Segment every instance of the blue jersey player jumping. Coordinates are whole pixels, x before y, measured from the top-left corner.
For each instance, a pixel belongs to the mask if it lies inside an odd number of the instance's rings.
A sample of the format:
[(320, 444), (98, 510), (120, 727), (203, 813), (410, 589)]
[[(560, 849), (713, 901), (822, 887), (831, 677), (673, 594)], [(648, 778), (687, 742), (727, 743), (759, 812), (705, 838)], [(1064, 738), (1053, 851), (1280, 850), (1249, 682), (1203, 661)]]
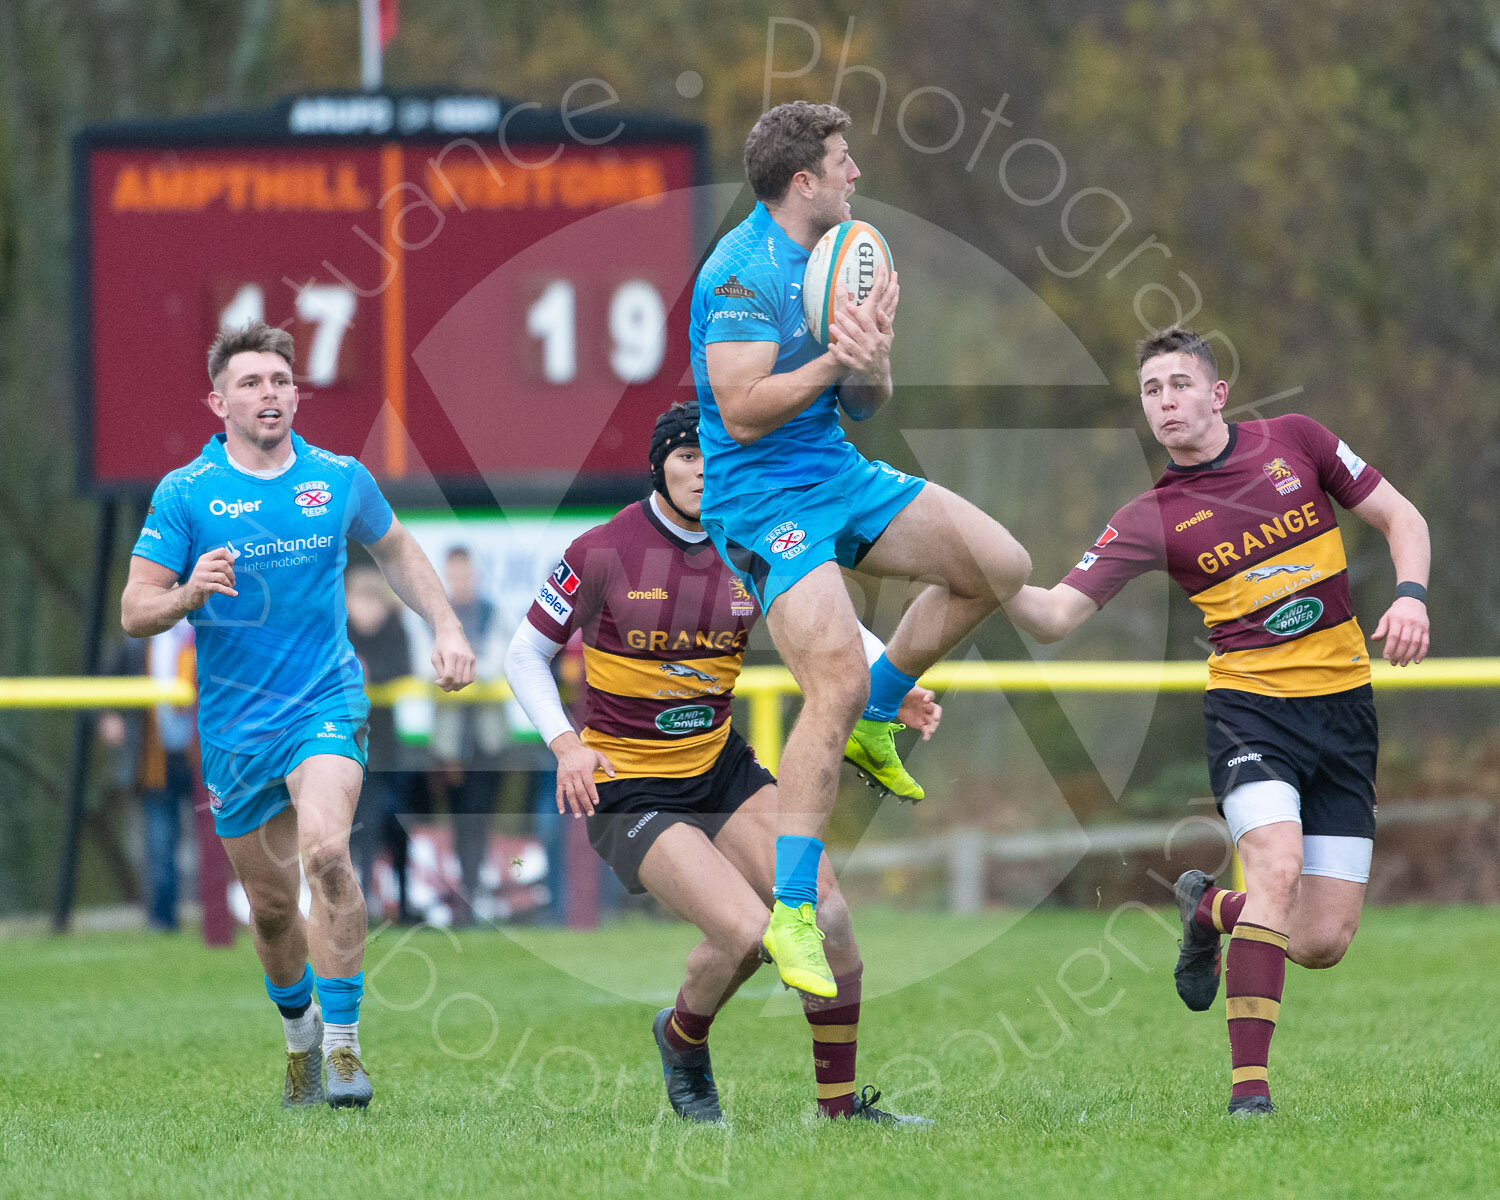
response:
[[(134, 637), (150, 636), (187, 616), (196, 630), (201, 761), (218, 834), (250, 901), (254, 939), (269, 995), (282, 1014), (289, 1053), (282, 1103), (365, 1107), (373, 1094), (357, 1040), (367, 908), (349, 856), (349, 833), (363, 777), (368, 710), (360, 665), (347, 638), (343, 594), (347, 537), (367, 546), (395, 592), (433, 627), (435, 680), (448, 691), (473, 681), (475, 659), (436, 574), (415, 540), (398, 522), (368, 471), (357, 460), (310, 446), (290, 430), (298, 402), (291, 335), (258, 322), (221, 333), (209, 349), (210, 408), (226, 425), (193, 461), (159, 483), (133, 555), (122, 603), (122, 625)], [(299, 910), (299, 852), (313, 896), (307, 923)]]
[[(892, 394), (890, 359), (899, 280), (881, 269), (869, 297), (858, 307), (840, 290), (827, 350), (807, 332), (799, 293), (809, 253), (825, 231), (850, 217), (849, 201), (859, 174), (844, 136), (851, 119), (840, 108), (798, 101), (763, 113), (748, 135), (743, 159), (757, 204), (750, 216), (720, 241), (697, 277), (691, 305), (691, 355), (700, 408), (705, 477), (701, 519), (717, 548), (759, 600), (776, 647), (804, 693), (804, 704), (781, 757), (775, 903), (763, 941), (786, 984), (821, 997), (837, 994), (816, 923), (817, 878), (824, 831), (835, 800), (840, 759), (845, 756), (886, 790), (915, 802), (924, 794), (902, 765), (892, 740), (892, 717), (917, 678), (1022, 586), (1030, 572), (1029, 556), (1004, 528), (973, 505), (938, 485), (863, 458), (843, 435), (839, 409), (858, 420), (872, 415)], [(866, 668), (856, 616), (839, 568), (925, 581), (878, 661)]]

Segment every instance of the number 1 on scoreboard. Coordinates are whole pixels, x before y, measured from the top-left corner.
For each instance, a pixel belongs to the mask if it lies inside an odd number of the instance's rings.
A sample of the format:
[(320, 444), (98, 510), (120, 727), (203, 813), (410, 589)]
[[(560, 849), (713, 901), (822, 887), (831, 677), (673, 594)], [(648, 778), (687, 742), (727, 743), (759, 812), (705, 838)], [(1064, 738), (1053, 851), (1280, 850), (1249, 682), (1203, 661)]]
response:
[[(627, 385), (649, 382), (660, 370), (666, 351), (666, 308), (655, 285), (639, 279), (623, 282), (611, 295), (608, 314), (610, 341), (609, 365), (616, 378)], [(572, 383), (578, 376), (576, 297), (575, 284), (562, 278), (549, 281), (527, 311), (526, 323), (528, 335), (542, 343), (542, 376), (548, 384)]]

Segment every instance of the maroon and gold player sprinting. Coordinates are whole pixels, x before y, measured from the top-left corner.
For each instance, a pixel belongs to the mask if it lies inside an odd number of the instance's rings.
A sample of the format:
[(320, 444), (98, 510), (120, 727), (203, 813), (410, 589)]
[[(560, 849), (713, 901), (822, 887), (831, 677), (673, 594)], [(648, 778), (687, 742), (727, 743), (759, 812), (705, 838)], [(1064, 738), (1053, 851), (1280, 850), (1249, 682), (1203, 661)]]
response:
[[(706, 1041), (714, 1015), (761, 963), (760, 946), (773, 898), (777, 805), (775, 781), (732, 725), (730, 706), (751, 628), (760, 614), (755, 600), (718, 555), (698, 521), (702, 483), (695, 403), (675, 406), (658, 420), (651, 451), (654, 493), (574, 540), (542, 587), (507, 655), (506, 675), (517, 698), (558, 757), (558, 809), (587, 817), (590, 842), (630, 892), (649, 894), (699, 927), (705, 937), (688, 955), (687, 974), (674, 1006), (658, 1013), (653, 1026), (672, 1106), (684, 1118), (709, 1122), (722, 1119)], [(817, 917), (840, 988), (836, 1000), (805, 997), (821, 1115), (912, 1122), (874, 1107), (877, 1091), (854, 1092), (862, 966), (847, 910), (825, 853), (820, 863)], [(582, 636), (587, 692), (584, 728), (576, 733), (559, 701), (549, 662), (576, 631)], [(931, 692), (914, 687), (901, 718), (930, 736), (941, 714)]]
[(1269, 1048), (1280, 1010), (1287, 958), (1310, 969), (1331, 967), (1343, 957), (1357, 929), (1374, 846), (1377, 731), (1365, 637), (1354, 615), (1335, 501), (1385, 534), (1397, 572), (1396, 598), (1373, 633), (1395, 666), (1422, 660), (1429, 642), (1424, 590), (1431, 556), (1426, 526), (1417, 509), (1333, 433), (1305, 415), (1226, 423), (1227, 390), (1206, 341), (1189, 331), (1173, 328), (1140, 344), (1141, 399), (1154, 435), (1172, 454), (1156, 486), (1118, 511), (1080, 563), (1052, 590), (1027, 587), (1004, 607), (1018, 627), (1047, 643), (1068, 634), (1142, 572), (1164, 569), (1201, 610), (1213, 646), (1204, 706), (1211, 786), (1244, 863), (1245, 892), (1221, 890), (1201, 871), (1186, 871), (1175, 886), (1185, 932), (1175, 980), (1182, 999), (1195, 1012), (1209, 1008), (1218, 990), (1221, 934), (1231, 934), (1225, 966), (1231, 1061), (1231, 1114), (1270, 1113)]

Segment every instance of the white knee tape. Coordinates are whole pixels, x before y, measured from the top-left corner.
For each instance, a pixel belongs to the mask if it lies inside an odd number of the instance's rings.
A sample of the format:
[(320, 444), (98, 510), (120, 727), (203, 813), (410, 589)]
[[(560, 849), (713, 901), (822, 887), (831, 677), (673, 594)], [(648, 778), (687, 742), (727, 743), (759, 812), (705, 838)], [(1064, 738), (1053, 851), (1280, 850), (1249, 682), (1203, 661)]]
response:
[(1235, 843), (1247, 832), (1266, 825), (1288, 821), (1300, 824), (1300, 797), (1296, 788), (1285, 782), (1273, 780), (1262, 780), (1242, 784), (1232, 790), (1223, 802), (1223, 812)]
[(1359, 883), (1368, 883), (1373, 852), (1373, 839), (1349, 836), (1305, 835), (1303, 841), (1304, 859), (1303, 874), (1322, 876)]

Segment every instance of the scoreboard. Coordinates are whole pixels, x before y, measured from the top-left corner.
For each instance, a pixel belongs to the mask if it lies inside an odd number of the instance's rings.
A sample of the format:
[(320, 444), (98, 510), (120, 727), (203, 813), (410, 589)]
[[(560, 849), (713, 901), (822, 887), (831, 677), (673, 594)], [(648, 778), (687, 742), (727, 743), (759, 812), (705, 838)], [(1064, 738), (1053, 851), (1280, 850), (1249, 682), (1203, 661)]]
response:
[(573, 113), (479, 95), (404, 93), (294, 97), (265, 112), (88, 128), (75, 140), (75, 320), (82, 489), (96, 495), (148, 492), (164, 473), (187, 462), (222, 424), (207, 408), (206, 349), (219, 327), (261, 318), (295, 334), (300, 402), (295, 427), (309, 442), (361, 458), (388, 490), (411, 501), (438, 493), (475, 500), (611, 498), (644, 484), (646, 448), (654, 416), (687, 393), (687, 297), (708, 233), (696, 201), (705, 168), (705, 132), (698, 124), (629, 115), (598, 104)]

